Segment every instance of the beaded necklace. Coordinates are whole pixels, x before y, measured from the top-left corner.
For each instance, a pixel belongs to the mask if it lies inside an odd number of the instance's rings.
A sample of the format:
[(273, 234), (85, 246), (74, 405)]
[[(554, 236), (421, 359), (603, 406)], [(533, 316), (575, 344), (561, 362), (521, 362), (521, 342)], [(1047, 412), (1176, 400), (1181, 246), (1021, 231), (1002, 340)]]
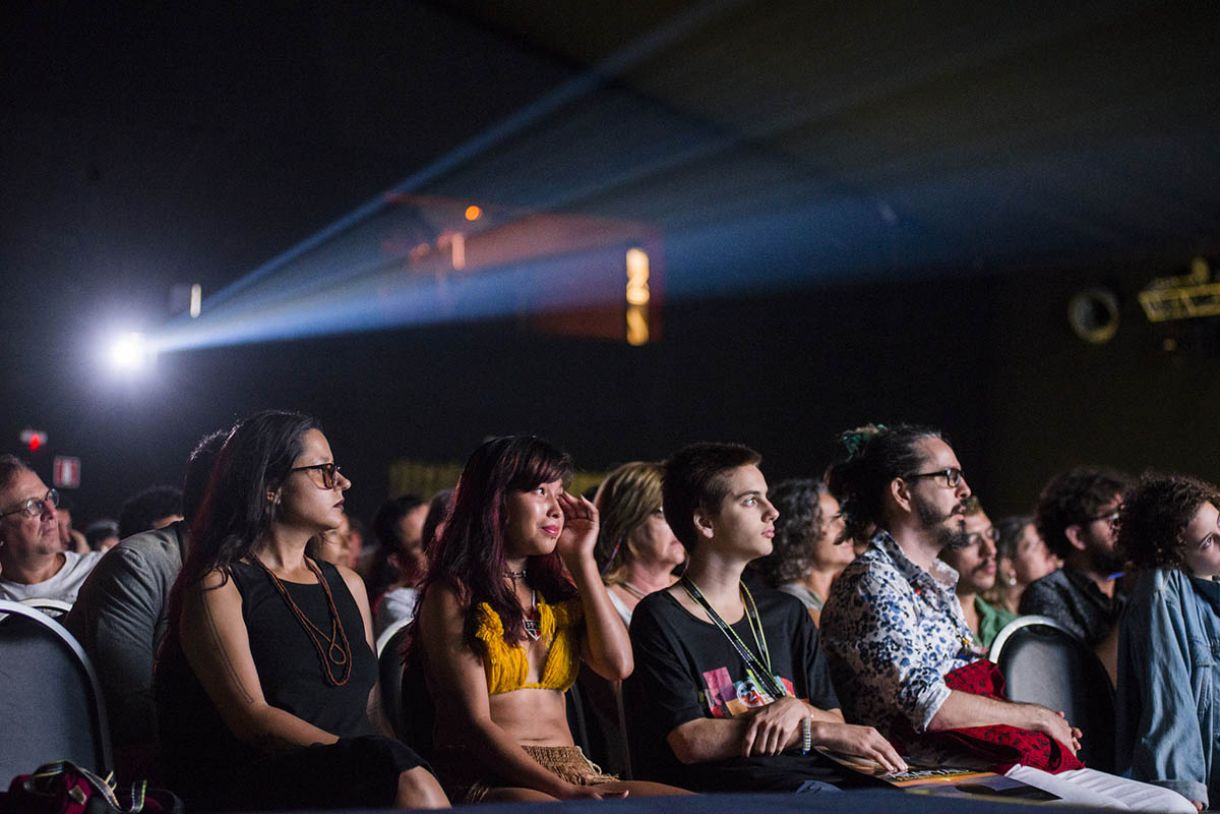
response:
[[(331, 630), (328, 634), (314, 623), (294, 601), (284, 583), (257, 557), (251, 558), (263, 569), (313, 644), (321, 662), (325, 678), (330, 686), (344, 686), (351, 677), (353, 660), (351, 647), (344, 629), (329, 585), (316, 563), (307, 556), (304, 561), (308, 568), (317, 578), (324, 592), (331, 621)], [(335, 675), (335, 666), (343, 670), (341, 677)]]

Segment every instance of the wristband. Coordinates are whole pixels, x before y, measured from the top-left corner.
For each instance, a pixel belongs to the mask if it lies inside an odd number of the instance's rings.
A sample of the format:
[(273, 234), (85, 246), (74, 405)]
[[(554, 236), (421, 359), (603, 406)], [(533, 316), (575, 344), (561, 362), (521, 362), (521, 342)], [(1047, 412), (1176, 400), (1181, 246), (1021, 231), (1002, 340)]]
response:
[(807, 716), (803, 718), (801, 725), (801, 754), (806, 755), (810, 754), (812, 747), (812, 716)]

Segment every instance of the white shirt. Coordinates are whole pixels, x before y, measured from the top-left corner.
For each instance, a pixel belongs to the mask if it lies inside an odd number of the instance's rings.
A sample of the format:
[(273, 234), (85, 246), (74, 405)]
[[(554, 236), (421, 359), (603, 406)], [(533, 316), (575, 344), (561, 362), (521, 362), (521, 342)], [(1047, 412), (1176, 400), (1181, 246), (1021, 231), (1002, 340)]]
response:
[(39, 583), (25, 584), (12, 581), (0, 577), (0, 598), (15, 601), (47, 598), (60, 600), (70, 604), (74, 603), (80, 587), (101, 557), (104, 552), (90, 552), (83, 555), (71, 551), (63, 552), (66, 560), (58, 572), (50, 578)]
[(395, 622), (401, 619), (413, 619), (417, 598), (417, 592), (416, 588), (397, 587), (389, 590), (383, 596), (374, 615), (374, 636), (378, 637)]
[(622, 619), (625, 625), (629, 629), (633, 613), (632, 609), (627, 606), (624, 600), (617, 596), (614, 592), (607, 589), (607, 593), (610, 599), (612, 604)]

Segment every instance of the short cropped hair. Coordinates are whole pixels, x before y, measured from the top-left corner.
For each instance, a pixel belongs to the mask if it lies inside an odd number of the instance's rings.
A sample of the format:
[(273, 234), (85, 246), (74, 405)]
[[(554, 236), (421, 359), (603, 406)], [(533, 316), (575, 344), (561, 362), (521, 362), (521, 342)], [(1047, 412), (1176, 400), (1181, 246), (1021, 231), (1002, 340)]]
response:
[(729, 443), (699, 442), (682, 448), (664, 463), (663, 490), (663, 509), (667, 520), (676, 537), (689, 551), (693, 551), (698, 539), (693, 517), (696, 512), (716, 513), (728, 491), (727, 475), (731, 470), (761, 463), (761, 454), (741, 444)]
[(182, 515), (183, 491), (177, 487), (164, 485), (150, 487), (127, 500), (121, 508), (119, 520), (119, 535), (122, 540), (134, 534), (151, 529), (153, 522), (170, 515)]
[(31, 470), (29, 466), (19, 458), (10, 454), (0, 454), (0, 489), (6, 489), (19, 472)]
[(1065, 533), (1069, 526), (1086, 523), (1097, 515), (1116, 495), (1121, 497), (1130, 486), (1130, 477), (1116, 470), (1096, 467), (1080, 466), (1058, 474), (1049, 481), (1042, 491), (1036, 508), (1035, 519), (1037, 529), (1052, 553), (1065, 560), (1074, 548)]
[(1121, 511), (1118, 542), (1119, 550), (1136, 568), (1179, 568), (1183, 566), (1184, 531), (1204, 503), (1209, 502), (1220, 508), (1220, 497), (1215, 486), (1189, 476), (1149, 473), (1144, 474), (1125, 498)]

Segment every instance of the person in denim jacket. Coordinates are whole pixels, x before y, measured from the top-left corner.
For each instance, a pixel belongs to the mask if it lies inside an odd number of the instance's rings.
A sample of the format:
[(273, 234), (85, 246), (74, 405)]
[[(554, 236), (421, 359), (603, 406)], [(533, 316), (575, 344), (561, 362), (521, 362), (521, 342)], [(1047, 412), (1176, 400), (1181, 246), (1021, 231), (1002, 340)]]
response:
[(1121, 625), (1119, 649), (1118, 712), (1118, 753), (1122, 770), (1129, 770), (1133, 777), (1175, 790), (1203, 809), (1220, 785), (1220, 771), (1216, 771), (1220, 732), (1214, 686), (1220, 670), (1216, 647), (1220, 642), (1220, 561), (1220, 496), (1214, 486), (1189, 477), (1145, 474), (1135, 491), (1126, 498), (1120, 521), (1120, 547), (1140, 571)]

